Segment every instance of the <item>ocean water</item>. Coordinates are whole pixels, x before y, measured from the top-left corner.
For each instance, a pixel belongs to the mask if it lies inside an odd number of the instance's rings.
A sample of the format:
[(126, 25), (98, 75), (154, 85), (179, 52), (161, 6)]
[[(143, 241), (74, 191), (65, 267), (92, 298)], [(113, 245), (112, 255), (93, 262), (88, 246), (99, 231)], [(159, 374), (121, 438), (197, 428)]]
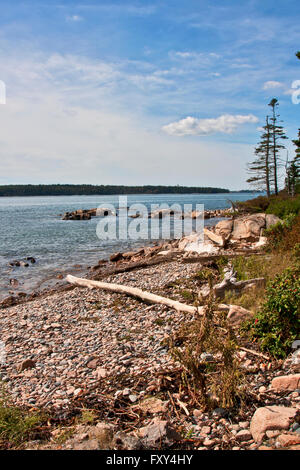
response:
[[(102, 258), (108, 258), (113, 252), (129, 250), (146, 244), (144, 240), (101, 240), (97, 237), (96, 228), (100, 218), (93, 218), (88, 221), (61, 221), (61, 214), (67, 211), (95, 208), (101, 205), (113, 204), (118, 208), (119, 200), (118, 196), (49, 196), (47, 197), (24, 197), (0, 198), (0, 299), (9, 295), (9, 291), (20, 292), (29, 292), (36, 289), (48, 287), (60, 282), (56, 278), (60, 274), (79, 271), (87, 266), (95, 264)], [(235, 193), (227, 194), (205, 194), (139, 195), (128, 195), (128, 206), (138, 203), (143, 204), (150, 210), (152, 204), (190, 204), (194, 207), (198, 204), (204, 204), (205, 209), (221, 209), (230, 207), (229, 199), (233, 201), (240, 200), (246, 200), (256, 196), (256, 194)], [(36, 264), (29, 263), (29, 267), (9, 267), (8, 262), (15, 260), (22, 260), (30, 255), (36, 259)], [(10, 285), (10, 279), (15, 279), (19, 282), (19, 286), (14, 288)], [(209, 224), (213, 221), (204, 221)]]

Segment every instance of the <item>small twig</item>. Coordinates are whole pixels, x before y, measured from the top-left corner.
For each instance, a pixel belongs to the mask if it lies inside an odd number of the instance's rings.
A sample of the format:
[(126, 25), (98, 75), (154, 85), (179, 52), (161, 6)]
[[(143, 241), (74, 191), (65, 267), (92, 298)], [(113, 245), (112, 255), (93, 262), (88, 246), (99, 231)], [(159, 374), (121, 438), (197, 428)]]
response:
[(255, 351), (242, 347), (239, 348), (239, 349), (244, 351), (250, 354), (252, 354), (256, 356), (261, 357), (266, 360), (269, 361), (270, 361), (270, 357), (267, 356), (261, 353), (259, 353)]
[(171, 403), (173, 406), (173, 408), (178, 419), (180, 419), (179, 415), (177, 411), (176, 406), (172, 397), (169, 391), (168, 390), (168, 394), (170, 398)]
[(185, 405), (177, 398), (176, 400), (179, 405), (185, 412), (188, 417), (190, 414)]

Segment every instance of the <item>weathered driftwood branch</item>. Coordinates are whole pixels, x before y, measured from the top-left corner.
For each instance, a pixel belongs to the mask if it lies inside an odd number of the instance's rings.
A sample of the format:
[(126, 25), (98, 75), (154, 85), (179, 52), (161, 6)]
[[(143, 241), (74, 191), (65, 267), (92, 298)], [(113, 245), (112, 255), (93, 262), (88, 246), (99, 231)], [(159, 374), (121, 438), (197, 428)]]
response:
[(242, 281), (234, 281), (230, 279), (225, 279), (219, 284), (215, 285), (213, 289), (215, 294), (217, 298), (222, 298), (224, 295), (226, 290), (241, 290), (247, 287), (247, 286), (254, 285), (258, 287), (263, 287), (265, 284), (265, 279), (263, 278), (253, 278), (253, 279)]
[[(221, 283), (217, 284), (213, 287), (213, 291), (216, 298), (223, 298), (227, 290), (240, 291), (248, 286), (265, 287), (265, 278), (254, 278), (249, 280), (237, 281), (236, 275), (237, 275), (232, 266), (229, 265), (228, 267), (224, 269), (225, 276)], [(199, 292), (199, 296), (204, 298), (208, 296), (210, 292), (209, 286), (206, 286)]]
[[(204, 307), (198, 307), (192, 306), (164, 297), (148, 292), (138, 288), (111, 283), (106, 283), (106, 282), (90, 280), (76, 277), (71, 275), (67, 275), (66, 280), (70, 283), (78, 286), (87, 287), (91, 289), (98, 288), (112, 292), (125, 294), (142, 300), (148, 302), (156, 304), (162, 304), (181, 312), (190, 313), (192, 314), (199, 313), (201, 316), (204, 312)], [(218, 309), (227, 311), (230, 307), (229, 305), (221, 304), (218, 305)]]

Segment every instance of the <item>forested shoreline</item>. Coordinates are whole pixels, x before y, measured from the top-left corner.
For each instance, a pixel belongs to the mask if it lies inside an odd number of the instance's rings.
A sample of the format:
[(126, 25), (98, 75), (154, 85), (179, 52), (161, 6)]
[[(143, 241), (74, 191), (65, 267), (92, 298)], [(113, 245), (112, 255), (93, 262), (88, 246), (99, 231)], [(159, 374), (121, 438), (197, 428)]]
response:
[(76, 195), (101, 195), (156, 194), (190, 194), (197, 193), (201, 194), (224, 193), (229, 193), (229, 189), (210, 187), (197, 187), (175, 186), (156, 186), (152, 185), (140, 186), (99, 185), (54, 184), (46, 185), (32, 185), (4, 185), (0, 186), (0, 197), (25, 196), (53, 196)]

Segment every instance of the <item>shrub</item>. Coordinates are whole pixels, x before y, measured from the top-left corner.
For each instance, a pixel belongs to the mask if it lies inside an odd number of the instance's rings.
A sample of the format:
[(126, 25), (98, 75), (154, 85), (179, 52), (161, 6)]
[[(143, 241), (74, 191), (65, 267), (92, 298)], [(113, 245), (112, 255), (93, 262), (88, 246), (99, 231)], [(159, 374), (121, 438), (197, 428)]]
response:
[(24, 410), (13, 405), (2, 390), (0, 390), (0, 449), (15, 447), (31, 439), (36, 435), (38, 426), (40, 425), (43, 420), (42, 416), (35, 413)]
[(236, 203), (237, 208), (239, 212), (256, 213), (261, 212), (265, 212), (268, 207), (270, 203), (270, 199), (266, 196), (259, 196), (256, 198), (245, 201), (240, 201)]
[(272, 214), (276, 215), (281, 218), (284, 218), (290, 214), (298, 215), (300, 212), (300, 197), (295, 197), (297, 198), (279, 199), (275, 199), (271, 201), (266, 211), (268, 214)]
[(266, 300), (262, 308), (257, 315), (255, 319), (250, 320), (245, 327), (251, 332), (251, 336), (259, 340), (262, 350), (267, 351), (273, 356), (277, 358), (284, 358), (291, 351), (291, 345), (294, 340), (299, 339), (300, 331), (300, 320), (299, 316), (300, 306), (300, 281), (299, 277), (300, 271), (299, 267), (287, 268), (281, 275), (277, 275), (274, 280), (269, 283), (266, 293)]
[(289, 215), (285, 219), (283, 224), (279, 223), (275, 225), (269, 229), (265, 231), (265, 235), (267, 236), (268, 240), (268, 244), (267, 248), (272, 251), (274, 250), (278, 251), (279, 250), (285, 252), (293, 250), (295, 245), (300, 243), (300, 215), (294, 216)]

